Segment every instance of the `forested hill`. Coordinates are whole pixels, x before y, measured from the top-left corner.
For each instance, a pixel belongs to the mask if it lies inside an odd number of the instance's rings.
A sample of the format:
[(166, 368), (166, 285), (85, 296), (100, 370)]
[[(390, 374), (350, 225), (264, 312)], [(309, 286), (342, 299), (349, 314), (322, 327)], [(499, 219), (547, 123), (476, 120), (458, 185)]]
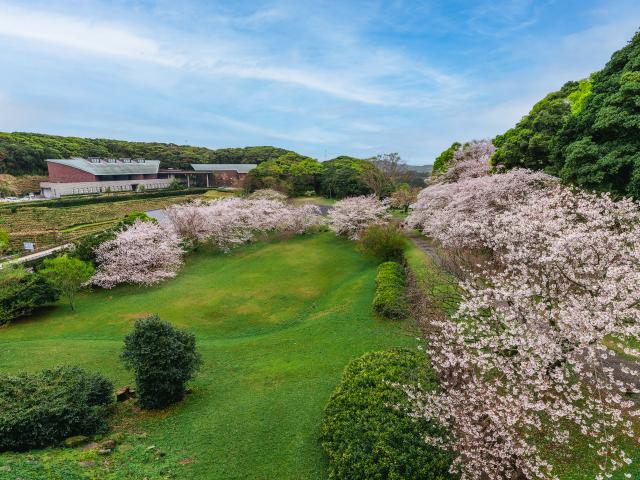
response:
[(191, 163), (259, 163), (282, 156), (290, 151), (284, 149), (268, 146), (259, 146), (238, 148), (209, 149), (204, 147), (184, 146), (172, 144), (151, 142), (136, 142), (108, 139), (94, 139), (19, 132), (7, 133), (0, 132), (0, 173), (7, 173), (15, 175), (46, 174), (47, 170), (45, 159), (52, 158), (68, 158), (73, 156), (86, 157), (122, 157), (160, 159), (162, 167), (172, 167), (185, 168)]
[(496, 150), (490, 162), (509, 168), (518, 167), (542, 169), (567, 181), (588, 189), (611, 192), (618, 196), (631, 196), (640, 200), (640, 31), (631, 40), (626, 46), (614, 53), (603, 69), (591, 75), (589, 79), (566, 83), (560, 91), (551, 93), (533, 107), (532, 111), (514, 127), (493, 140)]

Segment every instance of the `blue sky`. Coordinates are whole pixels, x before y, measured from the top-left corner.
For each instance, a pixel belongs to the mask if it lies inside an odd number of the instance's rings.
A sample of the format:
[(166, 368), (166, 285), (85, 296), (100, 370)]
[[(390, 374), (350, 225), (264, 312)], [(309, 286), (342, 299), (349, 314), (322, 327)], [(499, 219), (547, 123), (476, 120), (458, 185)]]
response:
[(410, 164), (426, 164), (454, 140), (490, 137), (512, 126), (537, 100), (566, 81), (582, 78), (601, 67), (640, 28), (640, 2), (634, 0), (374, 1), (172, 1), (0, 1), (0, 131), (23, 131), (221, 147), (276, 144), (322, 160), (344, 154), (364, 157), (397, 150)]

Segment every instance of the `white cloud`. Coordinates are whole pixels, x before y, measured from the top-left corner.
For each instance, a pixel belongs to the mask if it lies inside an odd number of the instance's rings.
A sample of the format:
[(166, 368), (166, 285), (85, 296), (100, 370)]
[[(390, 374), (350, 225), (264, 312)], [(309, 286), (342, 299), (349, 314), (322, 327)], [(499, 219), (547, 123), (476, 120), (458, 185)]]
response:
[[(422, 108), (441, 105), (457, 90), (462, 90), (460, 79), (424, 64), (412, 61), (404, 56), (381, 48), (368, 50), (364, 45), (352, 46), (348, 52), (343, 52), (338, 65), (308, 66), (306, 61), (289, 61), (285, 55), (261, 49), (259, 40), (253, 37), (249, 40), (231, 35), (226, 39), (224, 30), (216, 31), (204, 46), (194, 39), (187, 43), (180, 39), (172, 39), (164, 44), (148, 35), (134, 31), (132, 27), (75, 16), (24, 8), (5, 6), (0, 11), (0, 35), (28, 41), (40, 47), (63, 47), (59, 54), (83, 53), (151, 63), (207, 75), (228, 76), (293, 85), (349, 101), (372, 105)], [(266, 10), (247, 17), (250, 22), (264, 21), (285, 15), (280, 10)], [(409, 95), (406, 88), (409, 76), (415, 87)], [(401, 86), (397, 89), (392, 86), (394, 80)], [(379, 85), (375, 78), (385, 78)], [(332, 50), (331, 46), (325, 46), (327, 51)]]
[(202, 118), (205, 122), (209, 121), (231, 127), (239, 130), (256, 134), (274, 139), (315, 144), (322, 144), (335, 142), (344, 140), (344, 137), (338, 133), (330, 132), (316, 128), (311, 128), (291, 129), (286, 131), (282, 131), (264, 127), (223, 115), (213, 114), (203, 114)]
[(100, 55), (114, 56), (138, 60), (147, 60), (166, 65), (175, 66), (182, 63), (179, 57), (167, 56), (156, 42), (150, 39), (139, 35), (119, 26), (60, 14), (4, 6), (0, 11), (0, 35), (14, 37), (43, 43), (50, 46), (71, 48)]

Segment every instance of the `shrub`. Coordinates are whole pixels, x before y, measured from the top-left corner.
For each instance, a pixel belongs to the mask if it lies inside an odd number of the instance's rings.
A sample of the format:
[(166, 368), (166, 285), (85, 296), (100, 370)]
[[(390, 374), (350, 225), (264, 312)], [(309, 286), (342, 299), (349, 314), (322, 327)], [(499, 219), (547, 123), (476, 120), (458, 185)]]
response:
[(103, 231), (83, 236), (74, 243), (74, 247), (71, 253), (72, 256), (86, 262), (90, 262), (96, 265), (96, 255), (95, 251), (98, 246), (107, 241), (115, 239), (115, 231), (112, 229), (108, 229)]
[(0, 325), (4, 324), (18, 317), (30, 314), (34, 309), (42, 305), (56, 301), (58, 298), (57, 290), (49, 283), (44, 279), (32, 273), (28, 272), (20, 265), (6, 266), (0, 270)]
[(397, 319), (406, 316), (407, 312), (407, 302), (405, 296), (405, 273), (402, 265), (396, 262), (385, 262), (378, 267), (378, 271), (376, 279), (376, 289), (373, 301), (373, 307), (375, 312), (382, 317), (392, 319)]
[(15, 451), (41, 447), (54, 444), (70, 436), (79, 435), (89, 435), (102, 432), (107, 428), (104, 418), (107, 406), (113, 402), (112, 384), (100, 375), (86, 371), (77, 366), (64, 366), (35, 373), (22, 373), (16, 376), (0, 375), (0, 451), (11, 450)]
[(94, 271), (94, 267), (91, 263), (83, 261), (77, 258), (62, 255), (51, 259), (46, 259), (43, 263), (43, 268), (38, 272), (41, 276), (50, 281), (60, 293), (64, 297), (68, 300), (72, 310), (75, 310), (75, 300), (77, 292), (81, 289), (82, 285), (90, 279)]
[(424, 419), (415, 420), (408, 415), (409, 403), (405, 392), (398, 385), (420, 385), (425, 391), (437, 388), (437, 380), (424, 354), (405, 349), (371, 352), (351, 362), (345, 370), (340, 384), (332, 396), (325, 411), (321, 432), (322, 444), (329, 458), (329, 478), (335, 480), (405, 480), (444, 480), (452, 477), (447, 473), (453, 454), (427, 444), (424, 440), (425, 435), (439, 436), (445, 433), (434, 423)]
[(4, 252), (8, 249), (9, 245), (9, 232), (3, 229), (0, 229), (0, 253)]
[(116, 225), (115, 229), (120, 229), (134, 224), (136, 220), (140, 220), (142, 222), (150, 222), (157, 223), (157, 220), (154, 218), (149, 216), (146, 212), (140, 211), (135, 211), (137, 212), (132, 212), (124, 216), (122, 220)]
[(193, 377), (201, 362), (200, 356), (196, 350), (196, 343), (195, 336), (185, 331), (174, 328), (171, 324), (163, 321), (156, 314), (136, 321), (134, 331), (125, 338), (122, 358), (126, 366), (134, 371), (136, 380), (136, 390), (140, 405), (147, 409), (156, 409), (165, 407), (182, 399), (185, 393), (185, 383)]
[(362, 252), (385, 261), (396, 261), (401, 259), (406, 245), (406, 239), (395, 224), (375, 224), (368, 227), (361, 236), (359, 243), (359, 248)]

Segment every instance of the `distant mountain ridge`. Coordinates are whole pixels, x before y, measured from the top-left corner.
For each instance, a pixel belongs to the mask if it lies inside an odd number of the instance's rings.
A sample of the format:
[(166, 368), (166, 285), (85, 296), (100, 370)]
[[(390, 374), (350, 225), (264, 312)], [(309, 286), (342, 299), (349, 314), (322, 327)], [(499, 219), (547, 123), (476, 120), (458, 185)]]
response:
[(47, 169), (45, 160), (49, 158), (90, 157), (122, 157), (156, 159), (161, 160), (161, 167), (185, 168), (192, 163), (259, 163), (282, 156), (291, 150), (270, 146), (256, 146), (237, 148), (210, 149), (205, 147), (199, 147), (156, 142), (137, 142), (111, 139), (72, 137), (33, 133), (19, 132), (8, 133), (0, 132), (0, 172), (15, 175), (46, 175)]
[(428, 165), (407, 165), (407, 169), (414, 172), (430, 174), (432, 171), (433, 167), (432, 163)]

